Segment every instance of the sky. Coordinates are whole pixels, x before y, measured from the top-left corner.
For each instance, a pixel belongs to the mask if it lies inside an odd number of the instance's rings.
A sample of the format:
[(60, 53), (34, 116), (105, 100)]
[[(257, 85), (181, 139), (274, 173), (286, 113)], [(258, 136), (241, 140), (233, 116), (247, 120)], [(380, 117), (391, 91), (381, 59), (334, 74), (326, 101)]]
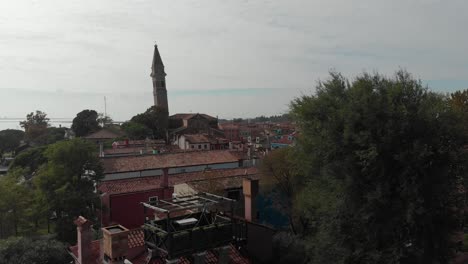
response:
[[(21, 118), (31, 111), (42, 110), (52, 118), (73, 118), (80, 110), (89, 109), (104, 113), (104, 95), (107, 102), (107, 112), (114, 120), (124, 121), (145, 110), (153, 104), (150, 70), (154, 46), (156, 42), (165, 65), (170, 113), (205, 113), (222, 118), (247, 117), (287, 113), (289, 102), (299, 96), (313, 93), (318, 80), (326, 79), (330, 70), (338, 71), (350, 78), (364, 72), (377, 72), (390, 76), (399, 69), (406, 69), (435, 91), (450, 92), (468, 87), (468, 35), (464, 32), (468, 21), (468, 1), (459, 0), (254, 0), (68, 0), (0, 0), (0, 118)], [(0, 128), (19, 128), (18, 123), (0, 122)]]

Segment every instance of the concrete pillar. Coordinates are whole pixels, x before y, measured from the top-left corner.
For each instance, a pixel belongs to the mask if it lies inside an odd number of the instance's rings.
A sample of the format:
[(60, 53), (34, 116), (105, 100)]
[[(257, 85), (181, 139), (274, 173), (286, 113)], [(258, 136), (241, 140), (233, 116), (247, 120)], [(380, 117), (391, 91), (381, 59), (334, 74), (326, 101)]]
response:
[(203, 264), (205, 263), (206, 251), (202, 252), (201, 252), (193, 254), (194, 260), (194, 264)]
[(218, 252), (218, 264), (228, 264), (230, 259), (229, 252), (230, 254), (230, 246), (225, 246), (223, 247), (217, 248)]
[(162, 176), (161, 187), (164, 188), (168, 188), (169, 186), (168, 172), (168, 168), (163, 168), (162, 170), (163, 174)]
[(249, 221), (255, 221), (257, 217), (256, 203), (255, 202), (259, 187), (258, 182), (258, 180), (254, 180), (245, 178), (243, 180), (243, 190), (245, 206), (244, 218)]
[(74, 222), (77, 226), (77, 234), (78, 256), (78, 261), (83, 264), (87, 264), (92, 262), (91, 255), (91, 243), (92, 239), (91, 222), (84, 218), (85, 217), (79, 216)]

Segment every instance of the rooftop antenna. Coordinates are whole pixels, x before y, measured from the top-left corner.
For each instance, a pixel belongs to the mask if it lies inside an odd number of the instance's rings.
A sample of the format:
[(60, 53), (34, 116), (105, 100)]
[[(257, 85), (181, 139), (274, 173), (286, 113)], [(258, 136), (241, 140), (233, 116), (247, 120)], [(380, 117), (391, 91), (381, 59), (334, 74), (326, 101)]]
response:
[(105, 107), (104, 112), (104, 117), (107, 117), (107, 109), (106, 96), (104, 96), (104, 109)]

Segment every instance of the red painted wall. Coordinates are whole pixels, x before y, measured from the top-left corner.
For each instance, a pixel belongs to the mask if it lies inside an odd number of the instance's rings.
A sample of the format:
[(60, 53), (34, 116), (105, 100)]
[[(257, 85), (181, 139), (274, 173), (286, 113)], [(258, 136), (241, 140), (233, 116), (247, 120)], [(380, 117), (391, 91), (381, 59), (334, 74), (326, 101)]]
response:
[[(172, 195), (173, 189), (171, 188), (165, 191), (162, 189), (153, 190), (144, 192), (132, 193), (113, 195), (110, 196), (109, 215), (109, 224), (119, 224), (127, 228), (131, 229), (139, 227), (144, 223), (145, 217), (143, 209), (141, 202), (148, 202), (148, 198), (153, 196), (157, 196), (161, 199), (166, 198), (170, 198)], [(147, 210), (146, 216), (151, 217), (153, 214), (152, 210)]]

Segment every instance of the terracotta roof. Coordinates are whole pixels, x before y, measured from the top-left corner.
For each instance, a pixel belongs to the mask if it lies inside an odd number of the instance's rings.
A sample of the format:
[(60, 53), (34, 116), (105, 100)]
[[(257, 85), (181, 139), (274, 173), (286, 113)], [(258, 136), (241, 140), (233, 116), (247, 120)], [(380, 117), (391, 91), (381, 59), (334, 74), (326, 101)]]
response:
[(169, 153), (141, 156), (119, 157), (109, 157), (101, 159), (105, 173), (109, 173), (126, 172), (147, 170), (165, 168), (170, 168), (191, 166), (198, 165), (205, 165), (221, 163), (237, 162), (239, 159), (228, 150), (219, 150), (215, 151), (191, 152)]
[[(94, 262), (89, 264), (101, 264), (101, 240), (95, 240), (91, 242), (91, 254), (90, 259), (94, 260)], [(78, 245), (73, 246), (69, 247), (69, 249), (75, 259), (78, 259)]]
[[(233, 245), (229, 245), (230, 249), (229, 253), (230, 259), (229, 263), (242, 264), (249, 264), (251, 263), (247, 257), (242, 256), (240, 252)], [(147, 258), (147, 254), (142, 246), (142, 253), (136, 257), (130, 260), (134, 264), (166, 264), (166, 260), (162, 257), (151, 260), (150, 262), (146, 262)], [(98, 264), (102, 263), (101, 248), (101, 240), (96, 240), (91, 242), (91, 259), (95, 261), (88, 264)], [(218, 254), (214, 250), (206, 251), (205, 259), (204, 263), (213, 264), (218, 263)], [(144, 246), (144, 236), (139, 235), (135, 237), (130, 240), (130, 235), (129, 233), (129, 249), (136, 247), (138, 247), (133, 245)], [(76, 245), (69, 248), (71, 253), (75, 259), (78, 259), (78, 246)], [(188, 264), (192, 263), (189, 259), (185, 257), (180, 257), (178, 263), (179, 264)], [(139, 230), (133, 230), (130, 232), (137, 231)], [(132, 241), (132, 245), (130, 244), (130, 241)]]
[[(149, 177), (145, 177), (119, 180), (104, 181), (99, 184), (98, 188), (102, 193), (106, 193), (110, 195), (115, 194), (138, 192), (159, 189), (161, 184), (162, 178), (161, 176), (153, 176)], [(169, 185), (173, 186), (177, 184), (190, 182), (201, 181), (211, 179), (217, 179), (233, 177), (237, 177), (257, 174), (259, 170), (255, 167), (250, 167), (248, 168), (222, 169), (218, 170), (212, 170), (197, 172), (174, 174), (169, 176)]]
[[(240, 252), (233, 245), (229, 245), (229, 263), (236, 264), (249, 264), (251, 263), (247, 257), (242, 256)], [(203, 263), (210, 264), (215, 264), (219, 263), (218, 260), (218, 253), (213, 250), (206, 251), (205, 260)], [(166, 260), (162, 258), (156, 258), (147, 264), (167, 264)], [(194, 263), (186, 257), (182, 257), (178, 259), (178, 264), (189, 264)], [(142, 255), (137, 259), (131, 260), (135, 264), (144, 264), (143, 260), (145, 260)]]
[(209, 143), (210, 141), (210, 140), (206, 135), (202, 134), (188, 134), (184, 135), (185, 139), (187, 139), (185, 140), (193, 144), (194, 143)]
[(115, 132), (111, 131), (107, 129), (102, 129), (85, 137), (87, 139), (113, 139), (119, 137), (120, 135)]
[[(196, 181), (188, 182), (187, 184), (192, 187), (192, 188), (198, 192), (213, 192), (213, 190), (221, 190), (233, 188), (237, 188), (242, 187), (242, 183), (243, 179), (248, 175), (243, 175), (241, 176), (237, 176), (221, 178), (216, 178), (209, 181), (205, 180)], [(251, 176), (252, 178), (252, 174), (248, 174), (250, 178)], [(253, 178), (258, 178), (257, 176), (253, 176)]]
[(186, 183), (198, 181), (204, 181), (214, 179), (228, 178), (232, 177), (241, 176), (246, 176), (256, 174), (258, 173), (258, 169), (255, 167), (249, 167), (247, 168), (224, 169), (216, 170), (210, 170), (198, 172), (186, 173), (175, 174), (169, 176), (169, 185), (172, 186), (182, 183)]
[(100, 183), (98, 189), (103, 193), (112, 194), (129, 193), (152, 190), (160, 188), (161, 182), (160, 176), (155, 176), (149, 177), (136, 178), (120, 180), (104, 181)]
[[(140, 151), (145, 149), (144, 145), (141, 147), (129, 147), (119, 148), (105, 149), (103, 153), (111, 155), (124, 154), (130, 154), (128, 155), (135, 154), (140, 154)], [(163, 145), (159, 146), (148, 146), (147, 151), (148, 155), (152, 153), (153, 149), (155, 149), (162, 152), (171, 152), (180, 151), (180, 148), (176, 145)]]
[(129, 140), (128, 143), (128, 145), (126, 141), (117, 141), (113, 142), (113, 146), (114, 144), (118, 146), (118, 147), (123, 146), (125, 146), (130, 145), (128, 146), (135, 145), (140, 145), (144, 146), (145, 144), (152, 145), (165, 145), (165, 141), (163, 140), (159, 140), (149, 139), (147, 140)]
[(217, 118), (211, 116), (206, 114), (194, 113), (179, 113), (174, 115), (173, 115), (168, 118), (173, 119), (180, 119), (185, 120), (190, 119), (198, 115), (205, 118), (209, 120), (216, 120)]
[(218, 125), (221, 130), (227, 130), (231, 129), (236, 130), (234, 129), (239, 129), (239, 125), (238, 124), (226, 123), (222, 123)]
[(143, 246), (145, 245), (144, 238), (144, 233), (142, 229), (133, 229), (135, 230), (131, 230), (128, 235), (128, 246), (129, 248), (133, 248)]

